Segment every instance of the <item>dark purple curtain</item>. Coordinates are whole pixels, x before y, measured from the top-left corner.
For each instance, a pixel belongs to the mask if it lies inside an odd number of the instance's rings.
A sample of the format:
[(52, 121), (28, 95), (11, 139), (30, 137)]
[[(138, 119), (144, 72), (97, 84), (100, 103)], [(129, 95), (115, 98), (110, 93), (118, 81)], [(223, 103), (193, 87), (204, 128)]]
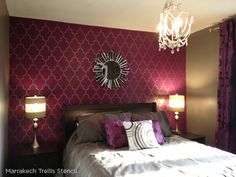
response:
[(224, 22), (224, 23), (220, 24), (220, 51), (219, 72), (219, 76), (218, 97), (218, 115), (216, 137), (216, 146), (221, 149), (235, 153), (236, 153), (236, 18)]

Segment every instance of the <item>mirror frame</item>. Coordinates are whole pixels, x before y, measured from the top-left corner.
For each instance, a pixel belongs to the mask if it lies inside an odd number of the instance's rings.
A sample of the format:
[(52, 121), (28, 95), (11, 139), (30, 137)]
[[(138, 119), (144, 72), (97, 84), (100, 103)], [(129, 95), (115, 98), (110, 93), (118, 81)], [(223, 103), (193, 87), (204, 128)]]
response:
[[(93, 72), (95, 73), (95, 79), (99, 82), (101, 86), (107, 87), (109, 89), (122, 87), (120, 86), (127, 80), (127, 76), (130, 70), (126, 59), (122, 57), (122, 55), (121, 54), (111, 51), (106, 53), (105, 52), (101, 53), (101, 55), (95, 60), (95, 64), (93, 68)], [(106, 74), (104, 74), (108, 72), (106, 72), (107, 67), (106, 63), (112, 61), (119, 65), (120, 73), (116, 74), (118, 75), (115, 79), (111, 79), (107, 78)], [(105, 72), (104, 71), (105, 69)]]

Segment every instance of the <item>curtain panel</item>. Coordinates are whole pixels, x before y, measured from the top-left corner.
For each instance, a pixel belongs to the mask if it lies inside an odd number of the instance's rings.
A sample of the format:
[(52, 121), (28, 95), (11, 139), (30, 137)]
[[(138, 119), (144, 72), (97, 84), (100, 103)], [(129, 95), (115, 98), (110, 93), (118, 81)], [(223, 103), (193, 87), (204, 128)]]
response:
[(231, 152), (236, 153), (236, 18), (223, 22), (220, 26), (220, 50), (219, 73), (218, 97), (218, 117), (217, 121), (216, 140), (216, 147)]

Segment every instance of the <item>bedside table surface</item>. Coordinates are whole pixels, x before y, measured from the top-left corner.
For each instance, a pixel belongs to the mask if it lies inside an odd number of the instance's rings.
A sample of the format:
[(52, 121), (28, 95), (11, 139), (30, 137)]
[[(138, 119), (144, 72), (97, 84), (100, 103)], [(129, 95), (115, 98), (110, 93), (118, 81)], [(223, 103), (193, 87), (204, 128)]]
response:
[[(8, 159), (9, 160), (8, 164), (9, 168), (16, 169), (36, 169), (36, 170), (37, 172), (29, 176), (34, 177), (39, 177), (54, 176), (54, 171), (56, 174), (56, 169), (61, 168), (62, 168), (62, 146), (59, 145), (55, 143), (40, 143), (40, 147), (36, 149), (32, 149), (32, 144), (22, 144), (15, 146), (15, 149), (13, 149)], [(53, 174), (44, 174), (42, 175), (37, 169), (52, 169), (54, 170)]]
[(32, 144), (23, 144), (16, 146), (16, 149), (14, 150), (14, 154), (20, 155), (24, 155), (41, 154), (50, 153), (59, 152), (61, 150), (61, 146), (56, 144), (57, 143), (41, 143), (39, 148), (34, 149), (32, 148)]
[(186, 133), (181, 133), (183, 134), (179, 135), (187, 139), (191, 139), (189, 140), (194, 139), (205, 138), (205, 136), (192, 133), (188, 132), (184, 132)]

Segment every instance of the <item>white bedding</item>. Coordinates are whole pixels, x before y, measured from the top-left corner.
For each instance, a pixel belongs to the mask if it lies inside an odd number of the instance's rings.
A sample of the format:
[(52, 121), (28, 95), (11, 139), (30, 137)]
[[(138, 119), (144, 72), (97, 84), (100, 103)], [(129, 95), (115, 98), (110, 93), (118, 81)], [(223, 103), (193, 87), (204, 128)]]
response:
[(129, 151), (128, 148), (118, 149), (110, 149), (105, 145), (101, 143), (94, 143), (74, 144), (72, 140), (69, 141), (65, 150), (63, 160), (64, 169), (73, 169), (72, 173), (67, 173), (65, 177), (145, 177), (186, 177), (229, 177), (236, 176), (236, 155), (211, 147), (187, 140), (178, 136), (174, 136), (168, 139), (169, 142), (159, 148), (134, 151)]

